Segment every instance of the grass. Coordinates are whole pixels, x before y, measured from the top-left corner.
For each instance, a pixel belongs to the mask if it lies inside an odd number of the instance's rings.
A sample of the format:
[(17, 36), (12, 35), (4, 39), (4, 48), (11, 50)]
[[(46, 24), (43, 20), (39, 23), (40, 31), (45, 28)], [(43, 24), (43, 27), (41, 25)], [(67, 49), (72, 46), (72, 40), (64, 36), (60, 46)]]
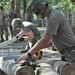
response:
[(40, 30), (45, 30), (45, 27), (37, 27), (39, 31)]

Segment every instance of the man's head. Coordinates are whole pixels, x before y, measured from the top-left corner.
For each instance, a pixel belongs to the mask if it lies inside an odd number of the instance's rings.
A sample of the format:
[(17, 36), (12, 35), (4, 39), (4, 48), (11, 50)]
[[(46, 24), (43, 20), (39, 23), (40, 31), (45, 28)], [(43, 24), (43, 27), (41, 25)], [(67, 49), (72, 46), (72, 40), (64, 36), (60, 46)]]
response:
[(30, 13), (30, 8), (28, 7), (26, 7), (26, 12), (29, 13)]
[(48, 6), (48, 4), (47, 0), (33, 0), (30, 4), (30, 6), (29, 6), (32, 12), (38, 16), (40, 13), (44, 18), (44, 15)]
[(75, 0), (71, 0), (72, 4), (75, 5)]
[(12, 24), (13, 29), (21, 28), (22, 23), (20, 19), (18, 18), (14, 18), (16, 19), (13, 19), (11, 24)]

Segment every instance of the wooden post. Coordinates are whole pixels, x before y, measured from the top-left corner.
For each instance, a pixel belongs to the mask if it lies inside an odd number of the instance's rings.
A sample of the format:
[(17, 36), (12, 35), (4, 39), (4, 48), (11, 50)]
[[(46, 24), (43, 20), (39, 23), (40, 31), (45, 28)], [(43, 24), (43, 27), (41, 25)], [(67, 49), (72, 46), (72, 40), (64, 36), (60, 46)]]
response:
[(56, 72), (55, 71), (52, 67), (52, 66), (46, 63), (40, 63), (37, 65), (41, 66), (37, 69), (36, 68), (37, 72), (36, 70), (37, 73), (35, 74), (40, 75), (60, 75)]
[(61, 61), (56, 61), (53, 65), (53, 67), (57, 73), (59, 73), (61, 75), (75, 75), (75, 64), (69, 63), (71, 62)]
[(11, 75), (35, 75), (34, 70), (30, 67), (32, 66), (26, 66), (28, 65), (22, 66), (19, 65), (21, 64), (16, 64), (15, 60), (7, 60), (2, 63), (2, 66), (1, 70), (3, 70), (6, 74)]

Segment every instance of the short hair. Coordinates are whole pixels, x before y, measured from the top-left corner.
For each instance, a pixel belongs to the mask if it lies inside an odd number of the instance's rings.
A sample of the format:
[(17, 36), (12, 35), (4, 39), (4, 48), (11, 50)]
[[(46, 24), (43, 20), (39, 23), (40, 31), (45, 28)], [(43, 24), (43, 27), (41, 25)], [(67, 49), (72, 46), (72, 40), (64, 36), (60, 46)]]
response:
[(71, 0), (71, 2), (75, 2), (75, 0)]
[(11, 25), (12, 23), (12, 27), (16, 28), (23, 23), (21, 21), (19, 18), (15, 18), (13, 19)]

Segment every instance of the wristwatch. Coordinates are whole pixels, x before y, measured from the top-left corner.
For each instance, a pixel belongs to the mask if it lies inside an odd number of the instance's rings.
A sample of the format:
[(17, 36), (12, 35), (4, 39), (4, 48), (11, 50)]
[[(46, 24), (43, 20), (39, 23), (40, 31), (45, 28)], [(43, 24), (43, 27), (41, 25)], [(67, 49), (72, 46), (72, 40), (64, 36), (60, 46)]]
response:
[(31, 59), (31, 54), (29, 53), (28, 54), (28, 55)]

